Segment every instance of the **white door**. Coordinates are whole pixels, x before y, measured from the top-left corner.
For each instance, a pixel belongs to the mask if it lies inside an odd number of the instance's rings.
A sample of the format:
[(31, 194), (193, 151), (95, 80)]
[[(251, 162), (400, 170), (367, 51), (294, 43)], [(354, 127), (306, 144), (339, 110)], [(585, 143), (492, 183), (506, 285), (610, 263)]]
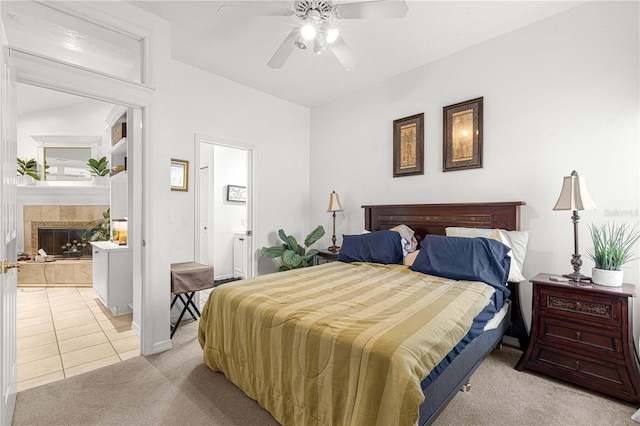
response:
[(9, 67), (4, 17), (6, 4), (3, 0), (0, 4), (0, 30), (2, 34), (2, 58), (0, 62), (2, 70), (2, 81), (0, 85), (0, 126), (1, 130), (0, 151), (0, 258), (1, 263), (0, 270), (0, 340), (1, 344), (0, 355), (0, 384), (2, 391), (2, 400), (0, 404), (0, 425), (10, 425), (15, 404), (17, 376), (16, 343), (16, 296), (17, 292), (16, 245), (16, 157), (16, 109), (15, 90), (12, 73)]

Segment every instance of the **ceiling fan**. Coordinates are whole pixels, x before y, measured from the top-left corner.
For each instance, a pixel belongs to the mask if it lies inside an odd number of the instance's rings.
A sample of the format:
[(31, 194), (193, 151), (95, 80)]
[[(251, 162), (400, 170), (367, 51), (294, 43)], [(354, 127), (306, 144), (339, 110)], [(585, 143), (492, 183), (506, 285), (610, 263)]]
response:
[(406, 16), (408, 8), (404, 0), (379, 0), (349, 3), (333, 4), (332, 0), (295, 0), (292, 8), (282, 9), (266, 3), (258, 5), (239, 5), (229, 4), (219, 7), (218, 12), (226, 16), (294, 16), (298, 22), (276, 51), (268, 62), (268, 66), (275, 69), (282, 67), (296, 47), (303, 50), (311, 47), (317, 55), (329, 49), (347, 71), (355, 70), (358, 66), (357, 60), (340, 35), (337, 23), (339, 19), (394, 18), (402, 18)]

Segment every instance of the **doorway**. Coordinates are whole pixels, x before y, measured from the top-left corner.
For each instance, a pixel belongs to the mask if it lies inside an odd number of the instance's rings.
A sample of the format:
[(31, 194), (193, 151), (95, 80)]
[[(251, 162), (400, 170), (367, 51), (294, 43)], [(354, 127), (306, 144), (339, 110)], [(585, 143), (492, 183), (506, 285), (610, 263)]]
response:
[(195, 257), (201, 263), (212, 265), (214, 269), (214, 279), (219, 283), (235, 279), (249, 278), (254, 275), (254, 253), (252, 236), (254, 229), (253, 201), (255, 194), (255, 187), (253, 181), (253, 169), (255, 165), (255, 151), (253, 147), (205, 136), (196, 135), (196, 163), (199, 167), (197, 177), (195, 219), (196, 227)]
[[(82, 232), (99, 220), (102, 229), (111, 229), (107, 211), (114, 213), (114, 200), (121, 211), (112, 217), (127, 216), (128, 181), (133, 175), (126, 172), (105, 177), (106, 181), (93, 178), (73, 180), (68, 177), (82, 176), (78, 171), (88, 170), (88, 158), (70, 159), (53, 154), (51, 146), (64, 147), (75, 152), (86, 150), (89, 157), (95, 159), (106, 158), (108, 169), (117, 164), (116, 143), (112, 142), (111, 126), (106, 126), (113, 112), (126, 114), (126, 109), (110, 103), (26, 84), (16, 83), (17, 111), (17, 158), (33, 159), (36, 164), (35, 178), (17, 188), (17, 245), (23, 259), (18, 274), (17, 311), (17, 335), (18, 391), (65, 378), (139, 355), (140, 351), (139, 337), (131, 330), (132, 313), (113, 314), (94, 290), (91, 235)], [(48, 249), (46, 253), (37, 253), (46, 246), (39, 238), (45, 238), (45, 231), (52, 229), (59, 233), (64, 227), (73, 225), (80, 231), (65, 234), (64, 249), (59, 256)], [(101, 240), (111, 237), (107, 231), (94, 239)], [(127, 278), (132, 293), (133, 272)]]

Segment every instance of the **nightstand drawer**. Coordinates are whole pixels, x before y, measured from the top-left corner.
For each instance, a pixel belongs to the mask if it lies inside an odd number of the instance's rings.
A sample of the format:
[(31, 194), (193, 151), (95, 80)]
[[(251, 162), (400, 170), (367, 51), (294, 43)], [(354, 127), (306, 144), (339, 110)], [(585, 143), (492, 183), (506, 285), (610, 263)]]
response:
[(577, 351), (588, 354), (596, 352), (599, 354), (619, 359), (623, 359), (622, 348), (622, 339), (620, 334), (605, 330), (580, 326), (573, 323), (567, 323), (553, 317), (542, 316), (541, 319), (540, 329), (543, 337), (546, 342), (553, 343), (557, 345), (566, 345)]
[(637, 400), (633, 386), (630, 382), (625, 366), (613, 364), (609, 364), (558, 349), (549, 347), (545, 345), (539, 345), (533, 352), (533, 361), (528, 368), (554, 377), (566, 380), (579, 385), (630, 401)]
[(542, 363), (545, 363), (564, 368), (580, 374), (586, 379), (600, 379), (620, 385), (624, 385), (622, 377), (627, 374), (622, 366), (623, 373), (619, 375), (618, 368), (602, 365), (589, 360), (580, 359), (573, 355), (554, 349), (542, 347), (537, 356), (537, 360)]
[(621, 303), (619, 299), (610, 299), (600, 297), (596, 299), (585, 294), (580, 294), (576, 292), (568, 293), (569, 292), (560, 293), (551, 289), (542, 288), (541, 291), (541, 303), (542, 312), (571, 318), (572, 319), (588, 321), (596, 321), (616, 326), (621, 322)]

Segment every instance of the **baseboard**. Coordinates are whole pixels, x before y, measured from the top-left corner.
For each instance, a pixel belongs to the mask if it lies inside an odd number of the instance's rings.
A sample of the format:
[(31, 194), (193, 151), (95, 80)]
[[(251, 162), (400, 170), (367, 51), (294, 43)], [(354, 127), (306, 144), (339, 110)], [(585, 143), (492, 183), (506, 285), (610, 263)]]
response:
[(214, 282), (215, 280), (219, 280), (231, 278), (235, 277), (233, 275), (233, 274), (223, 274), (225, 275), (215, 276), (214, 277)]
[(138, 337), (139, 339), (141, 336), (141, 329), (139, 325), (135, 322), (132, 322), (131, 325), (131, 329)]
[(172, 342), (170, 339), (165, 341), (159, 342), (153, 345), (151, 354), (145, 354), (143, 355), (148, 355), (155, 354), (166, 351), (172, 348)]

